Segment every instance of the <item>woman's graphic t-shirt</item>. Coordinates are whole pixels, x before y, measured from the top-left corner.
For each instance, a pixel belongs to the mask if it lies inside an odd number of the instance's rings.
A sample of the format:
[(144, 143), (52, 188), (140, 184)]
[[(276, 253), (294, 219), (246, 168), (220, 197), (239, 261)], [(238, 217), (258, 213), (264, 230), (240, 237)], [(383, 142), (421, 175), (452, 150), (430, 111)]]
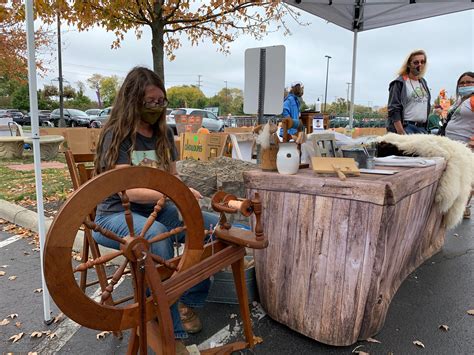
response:
[(407, 93), (408, 102), (404, 109), (404, 120), (408, 121), (424, 123), (427, 119), (427, 109), (428, 95), (426, 91), (420, 81), (408, 79), (405, 82)]
[[(128, 164), (135, 166), (146, 166), (160, 168), (161, 164), (159, 157), (157, 157), (155, 149), (157, 143), (158, 137), (154, 136), (150, 137), (145, 137), (137, 132), (134, 149), (129, 154), (132, 144), (131, 139), (128, 137), (120, 144), (118, 157), (115, 165)], [(102, 215), (120, 212), (124, 210), (119, 196), (116, 194), (104, 200), (97, 207), (97, 215)], [(169, 152), (171, 161), (176, 161), (178, 156), (174, 141), (173, 131), (169, 128), (166, 137), (172, 148)], [(153, 209), (154, 205), (146, 205), (131, 203), (131, 209), (138, 212), (148, 213), (146, 212)], [(112, 133), (108, 132), (105, 136), (103, 146), (105, 152), (111, 144)], [(105, 162), (102, 167), (105, 168)]]

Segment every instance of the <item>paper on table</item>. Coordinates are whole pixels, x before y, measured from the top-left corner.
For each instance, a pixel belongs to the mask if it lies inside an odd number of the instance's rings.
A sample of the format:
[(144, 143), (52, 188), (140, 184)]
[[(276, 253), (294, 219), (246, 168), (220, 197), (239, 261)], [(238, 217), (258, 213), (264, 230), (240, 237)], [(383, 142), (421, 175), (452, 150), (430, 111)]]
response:
[(369, 169), (361, 168), (359, 169), (360, 173), (372, 174), (387, 175), (392, 175), (398, 173), (398, 170), (392, 170), (374, 169)]
[(397, 166), (418, 167), (425, 167), (437, 164), (436, 163), (435, 160), (418, 157), (414, 157), (398, 156), (393, 155), (385, 157), (379, 158), (374, 158), (376, 165), (391, 166)]

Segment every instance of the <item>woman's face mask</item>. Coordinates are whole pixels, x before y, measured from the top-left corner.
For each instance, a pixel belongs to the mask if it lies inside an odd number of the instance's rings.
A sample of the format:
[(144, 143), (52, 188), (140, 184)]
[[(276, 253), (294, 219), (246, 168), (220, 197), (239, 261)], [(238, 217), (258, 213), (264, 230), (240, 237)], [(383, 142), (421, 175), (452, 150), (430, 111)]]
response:
[(458, 87), (458, 92), (461, 97), (469, 96), (473, 94), (474, 94), (474, 86), (462, 86)]
[(143, 107), (141, 111), (141, 116), (140, 118), (144, 121), (152, 125), (156, 123), (160, 118), (165, 108), (163, 107), (147, 108)]

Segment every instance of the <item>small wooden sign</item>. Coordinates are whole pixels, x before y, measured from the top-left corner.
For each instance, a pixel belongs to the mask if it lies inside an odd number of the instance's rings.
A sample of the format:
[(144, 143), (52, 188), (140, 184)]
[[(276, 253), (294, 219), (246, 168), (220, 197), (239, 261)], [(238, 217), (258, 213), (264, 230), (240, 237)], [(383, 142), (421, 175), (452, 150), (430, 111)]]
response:
[(312, 157), (312, 168), (316, 173), (322, 173), (337, 174), (337, 169), (344, 174), (359, 176), (360, 172), (353, 158), (345, 158), (323, 157)]

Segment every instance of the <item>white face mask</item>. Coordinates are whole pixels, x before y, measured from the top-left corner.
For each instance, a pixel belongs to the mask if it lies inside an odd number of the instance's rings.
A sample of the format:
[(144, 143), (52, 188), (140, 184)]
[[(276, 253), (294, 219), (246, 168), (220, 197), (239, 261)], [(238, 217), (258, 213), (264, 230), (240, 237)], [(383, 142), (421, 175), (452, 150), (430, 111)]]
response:
[(462, 97), (468, 96), (474, 94), (474, 86), (461, 86), (459, 87), (458, 88), (458, 94)]

